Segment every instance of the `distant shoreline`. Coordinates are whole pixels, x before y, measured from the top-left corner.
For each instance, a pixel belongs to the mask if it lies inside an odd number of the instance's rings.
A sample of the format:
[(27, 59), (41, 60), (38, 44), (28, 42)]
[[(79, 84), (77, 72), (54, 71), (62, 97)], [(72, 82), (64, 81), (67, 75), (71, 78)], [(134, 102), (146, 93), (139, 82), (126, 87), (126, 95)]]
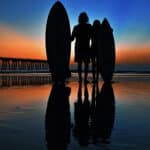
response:
[[(120, 70), (113, 72), (115, 73), (138, 73), (149, 74), (150, 72), (150, 71), (127, 71), (129, 70), (122, 71), (118, 71)], [(71, 70), (72, 73), (77, 73), (77, 71), (75, 70)], [(92, 71), (88, 71), (91, 73), (92, 73)]]
[[(35, 74), (41, 75), (40, 74), (42, 75), (45, 74), (45, 75), (51, 73), (49, 72), (0, 72), (0, 75), (8, 75), (17, 74), (15, 75), (19, 74), (17, 75), (21, 74), (23, 75), (26, 74), (30, 74), (28, 75), (32, 74), (30, 75)], [(150, 71), (115, 71), (114, 74), (118, 73), (121, 74), (132, 74), (130, 73), (137, 74), (150, 74)], [(78, 73), (77, 70), (71, 70), (71, 73)], [(92, 73), (92, 71), (89, 71), (89, 73)]]

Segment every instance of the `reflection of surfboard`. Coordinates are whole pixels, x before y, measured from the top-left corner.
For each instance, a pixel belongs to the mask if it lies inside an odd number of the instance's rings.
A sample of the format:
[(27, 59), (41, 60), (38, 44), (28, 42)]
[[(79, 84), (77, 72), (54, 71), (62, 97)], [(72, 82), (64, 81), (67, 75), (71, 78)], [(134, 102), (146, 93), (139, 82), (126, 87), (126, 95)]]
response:
[(104, 21), (102, 23), (103, 36), (102, 37), (102, 43), (101, 60), (101, 73), (102, 77), (105, 82), (108, 82), (112, 80), (113, 72), (114, 74), (115, 64), (115, 46), (113, 34), (113, 31), (108, 22), (105, 18)]
[(64, 7), (61, 3), (62, 2), (57, 1), (53, 6), (50, 11), (49, 14), (47, 21), (46, 30), (46, 50), (48, 61), (49, 66), (51, 71), (53, 80), (58, 81), (62, 81), (66, 79), (68, 75), (69, 71), (69, 67), (70, 51), (70, 45), (71, 47), (70, 40), (70, 26), (68, 16), (66, 11)]
[(71, 124), (70, 120), (69, 97), (71, 90), (70, 88), (65, 86), (65, 84), (54, 84), (52, 88), (51, 93), (48, 100), (45, 118), (46, 139), (47, 145), (48, 150), (54, 149), (59, 150), (63, 150), (67, 149), (67, 145), (69, 144), (70, 136), (70, 124)]
[(99, 137), (103, 139), (103, 142), (108, 142), (106, 141), (110, 138), (112, 130), (114, 125), (115, 115), (115, 101), (114, 92), (111, 84), (107, 83), (104, 83), (102, 87), (101, 91), (97, 97), (96, 102), (96, 112), (97, 128), (97, 133)]

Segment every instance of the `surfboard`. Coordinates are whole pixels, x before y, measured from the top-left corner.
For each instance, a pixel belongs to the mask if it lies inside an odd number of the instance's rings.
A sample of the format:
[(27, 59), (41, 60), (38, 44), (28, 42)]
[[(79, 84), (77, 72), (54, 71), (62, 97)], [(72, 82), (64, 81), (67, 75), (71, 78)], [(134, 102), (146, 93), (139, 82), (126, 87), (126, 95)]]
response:
[(50, 10), (47, 20), (46, 29), (46, 50), (47, 58), (49, 66), (52, 76), (53, 81), (64, 81), (69, 75), (69, 67), (70, 55), (71, 43), (70, 38), (71, 34), (70, 27), (69, 19), (67, 13), (67, 12), (63, 5), (60, 1), (57, 1), (52, 7)]
[(101, 72), (101, 75), (105, 83), (106, 82), (110, 82), (112, 79), (115, 67), (115, 45), (113, 33), (113, 29), (111, 28), (109, 23), (107, 19), (104, 19), (102, 23), (102, 50), (100, 52), (101, 57), (100, 55), (101, 60), (100, 62), (101, 70), (100, 68)]

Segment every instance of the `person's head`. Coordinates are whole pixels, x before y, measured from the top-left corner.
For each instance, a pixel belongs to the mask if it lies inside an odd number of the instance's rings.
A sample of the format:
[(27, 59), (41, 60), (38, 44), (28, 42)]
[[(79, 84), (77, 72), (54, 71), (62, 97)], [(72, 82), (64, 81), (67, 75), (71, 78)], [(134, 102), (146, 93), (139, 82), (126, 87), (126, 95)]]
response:
[(94, 20), (93, 25), (94, 28), (99, 28), (101, 25), (100, 21), (98, 20)]
[(80, 14), (78, 18), (78, 22), (81, 23), (88, 23), (89, 19), (86, 13), (87, 12), (84, 12), (80, 13)]

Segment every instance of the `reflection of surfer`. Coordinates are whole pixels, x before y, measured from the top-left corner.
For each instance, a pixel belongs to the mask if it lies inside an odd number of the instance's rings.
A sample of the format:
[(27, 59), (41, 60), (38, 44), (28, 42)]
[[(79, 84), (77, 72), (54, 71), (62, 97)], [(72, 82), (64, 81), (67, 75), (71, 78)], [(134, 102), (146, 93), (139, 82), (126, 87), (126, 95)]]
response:
[(82, 64), (83, 62), (85, 66), (84, 70), (85, 76), (84, 81), (87, 82), (88, 67), (89, 61), (90, 63), (89, 56), (90, 41), (91, 35), (91, 26), (88, 22), (89, 19), (88, 18), (87, 14), (84, 12), (82, 12), (79, 16), (78, 22), (80, 23), (74, 27), (71, 38), (72, 42), (73, 41), (75, 37), (76, 40), (75, 45), (75, 62), (79, 63), (78, 64), (79, 81), (81, 82), (82, 81), (81, 72), (82, 68)]
[(74, 115), (75, 121), (75, 125), (73, 130), (74, 136), (78, 140), (79, 144), (83, 146), (87, 146), (88, 145), (89, 133), (89, 122), (90, 108), (89, 95), (88, 91), (87, 84), (85, 84), (84, 99), (82, 102), (82, 90), (81, 83), (79, 83), (78, 96), (77, 102), (75, 102), (75, 110)]

